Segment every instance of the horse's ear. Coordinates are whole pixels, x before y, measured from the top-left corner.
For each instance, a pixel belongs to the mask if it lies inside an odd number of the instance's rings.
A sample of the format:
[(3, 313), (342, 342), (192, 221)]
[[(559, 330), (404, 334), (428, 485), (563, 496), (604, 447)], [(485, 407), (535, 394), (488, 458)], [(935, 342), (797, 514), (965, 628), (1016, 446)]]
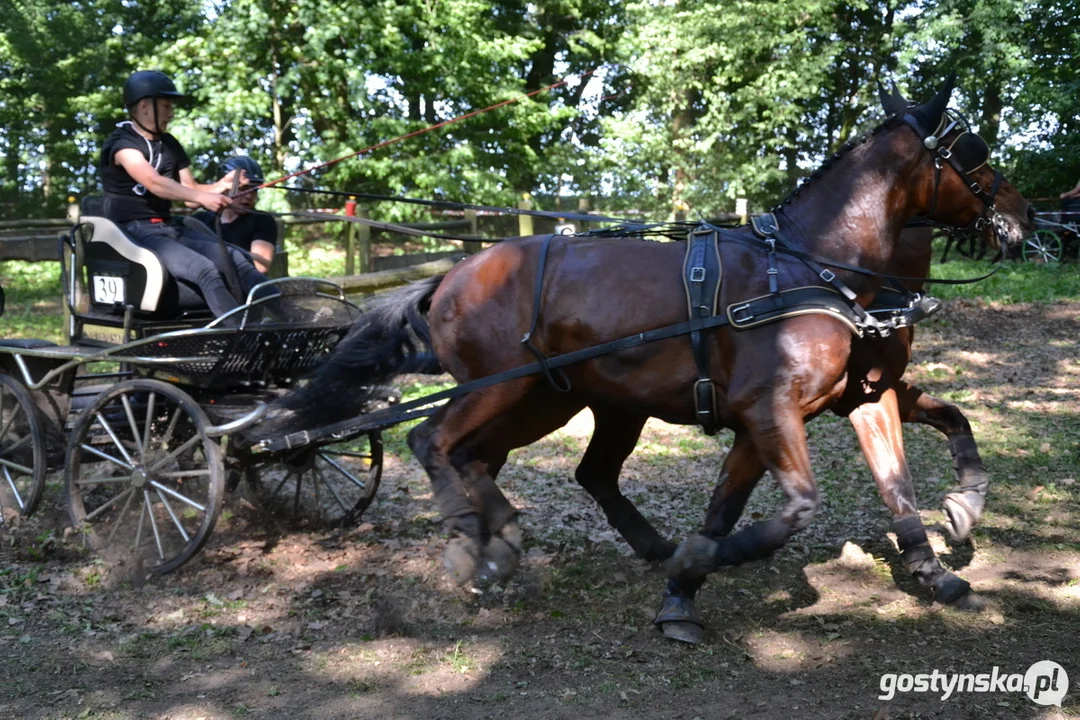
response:
[(956, 74), (951, 72), (944, 85), (930, 101), (916, 109), (913, 113), (922, 123), (927, 128), (932, 130), (938, 126), (942, 115), (948, 107), (955, 84)]
[(903, 112), (910, 104), (900, 93), (895, 83), (890, 81), (891, 91), (887, 91), (883, 83), (879, 79), (878, 84), (879, 97), (883, 108), (886, 113), (891, 116)]

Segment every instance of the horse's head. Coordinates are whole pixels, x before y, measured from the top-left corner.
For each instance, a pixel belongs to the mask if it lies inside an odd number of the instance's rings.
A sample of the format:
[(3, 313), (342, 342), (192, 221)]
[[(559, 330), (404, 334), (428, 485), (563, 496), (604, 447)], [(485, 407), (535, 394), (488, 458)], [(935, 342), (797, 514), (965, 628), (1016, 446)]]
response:
[(881, 101), (886, 113), (899, 119), (910, 129), (911, 143), (919, 142), (924, 149), (925, 161), (912, 177), (912, 181), (921, 185), (912, 196), (917, 205), (916, 213), (944, 226), (970, 232), (979, 232), (992, 247), (1017, 244), (1034, 230), (1034, 212), (1027, 201), (990, 163), (990, 149), (986, 141), (972, 130), (966, 118), (959, 112), (947, 108), (954, 86), (955, 76), (950, 76), (934, 98), (922, 105), (911, 103), (902, 97), (894, 84), (889, 94), (881, 87)]

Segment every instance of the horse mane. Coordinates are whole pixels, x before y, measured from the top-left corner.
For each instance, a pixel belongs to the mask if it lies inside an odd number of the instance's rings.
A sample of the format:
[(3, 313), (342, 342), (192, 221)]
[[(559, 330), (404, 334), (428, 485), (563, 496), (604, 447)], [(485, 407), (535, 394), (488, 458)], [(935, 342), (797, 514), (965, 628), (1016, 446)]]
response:
[(887, 128), (892, 126), (898, 118), (897, 113), (888, 116), (880, 123), (857, 138), (849, 140), (842, 145), (840, 149), (824, 160), (819, 167), (808, 176), (801, 178), (794, 189), (781, 201), (769, 209), (771, 213), (783, 210), (783, 205), (790, 205), (807, 186), (816, 180), (821, 179), (835, 163), (858, 147), (866, 144), (871, 138)]

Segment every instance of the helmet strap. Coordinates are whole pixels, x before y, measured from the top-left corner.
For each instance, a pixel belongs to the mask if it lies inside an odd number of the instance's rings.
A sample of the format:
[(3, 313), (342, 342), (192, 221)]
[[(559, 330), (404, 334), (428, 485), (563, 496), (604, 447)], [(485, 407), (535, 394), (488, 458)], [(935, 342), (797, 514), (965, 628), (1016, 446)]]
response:
[(160, 134), (159, 125), (156, 97), (150, 98), (153, 111), (153, 121), (154, 129), (148, 128), (139, 121), (136, 113), (132, 113), (131, 116), (132, 121), (141, 129), (155, 137), (156, 137)]

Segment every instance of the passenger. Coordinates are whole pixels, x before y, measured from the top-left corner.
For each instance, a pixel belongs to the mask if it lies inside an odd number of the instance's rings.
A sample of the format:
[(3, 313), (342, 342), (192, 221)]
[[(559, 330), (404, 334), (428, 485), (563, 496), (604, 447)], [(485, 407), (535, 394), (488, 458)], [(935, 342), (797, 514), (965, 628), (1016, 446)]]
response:
[[(264, 182), (263, 172), (258, 163), (250, 157), (234, 156), (221, 163), (220, 168), (227, 178), (234, 172), (243, 172), (247, 181), (239, 187), (239, 194), (221, 216), (221, 230), (223, 239), (228, 243), (248, 251), (256, 268), (263, 273), (268, 273), (276, 251), (277, 225), (270, 215), (254, 211), (258, 198), (257, 187)], [(193, 216), (214, 230), (216, 218), (212, 212), (203, 211)]]
[[(129, 77), (123, 88), (123, 99), (131, 120), (121, 123), (106, 140), (102, 149), (99, 170), (104, 191), (105, 216), (114, 222), (140, 245), (154, 252), (177, 279), (194, 285), (199, 289), (212, 313), (218, 317), (241, 305), (229, 290), (217, 263), (221, 251), (216, 238), (191, 229), (174, 220), (170, 211), (171, 201), (192, 202), (214, 213), (229, 207), (233, 202), (222, 193), (231, 190), (234, 173), (241, 172), (241, 184), (245, 183), (244, 172), (234, 170), (216, 182), (208, 185), (196, 183), (189, 168), (190, 161), (182, 145), (166, 131), (173, 116), (173, 101), (183, 97), (168, 77), (159, 71), (137, 71)], [(244, 294), (267, 279), (239, 248), (231, 248), (230, 253)]]

